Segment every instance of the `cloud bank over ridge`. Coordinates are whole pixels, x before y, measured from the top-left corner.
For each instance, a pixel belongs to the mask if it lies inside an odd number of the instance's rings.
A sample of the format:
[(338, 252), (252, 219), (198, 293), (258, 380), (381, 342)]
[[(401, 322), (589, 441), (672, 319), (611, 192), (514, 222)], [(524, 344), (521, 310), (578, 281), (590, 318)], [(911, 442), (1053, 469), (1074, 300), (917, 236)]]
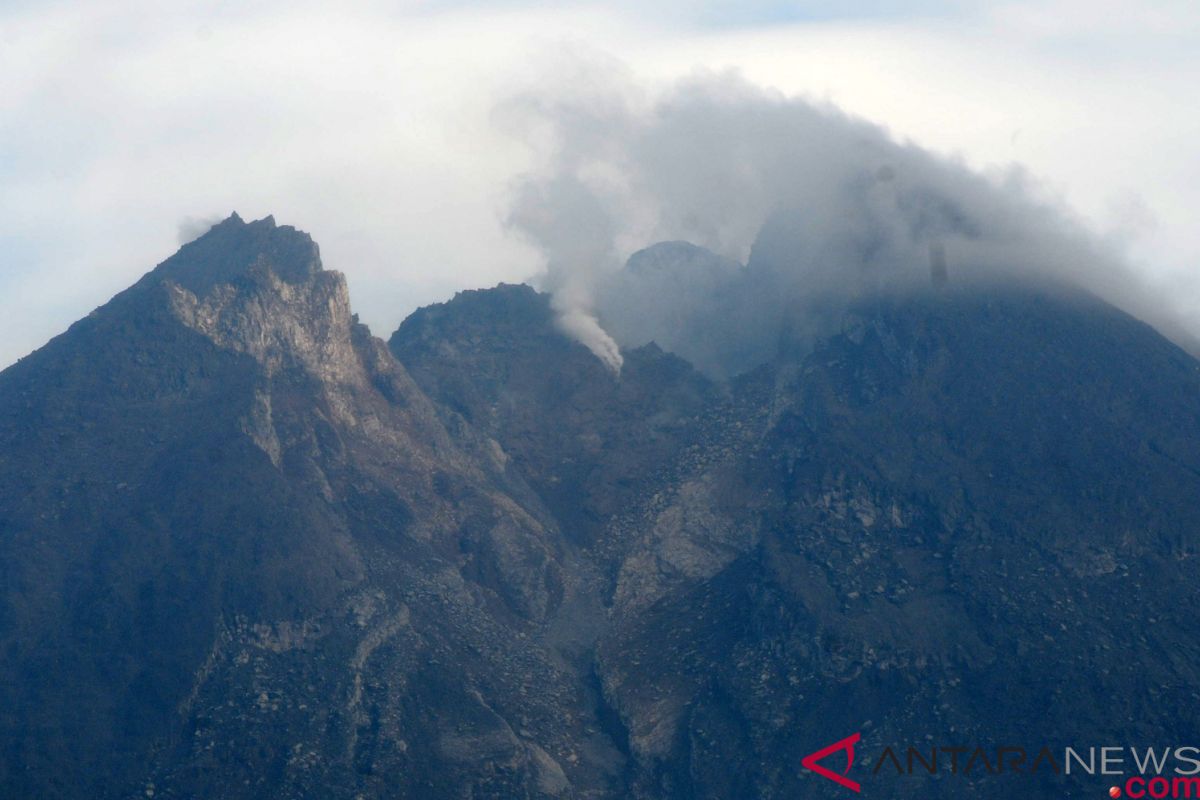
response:
[[(1083, 286), (1181, 340), (1200, 332), (1171, 313), (1105, 238), (1095, 234), (1019, 167), (988, 175), (892, 138), (884, 128), (846, 114), (831, 104), (817, 104), (755, 86), (734, 73), (700, 74), (652, 91), (611, 60), (576, 61), (560, 71), (560, 82), (521, 94), (502, 105), (497, 116), (512, 131), (545, 157), (515, 182), (506, 222), (545, 254), (544, 288), (552, 292), (562, 327), (616, 371), (621, 364), (619, 349), (654, 340), (717, 375), (732, 375), (770, 358), (785, 314), (801, 313), (819, 334), (847, 300), (865, 291), (929, 285), (932, 259), (946, 262), (954, 281), (1031, 278)], [(705, 249), (659, 246), (622, 267), (629, 253), (660, 240), (680, 240)]]

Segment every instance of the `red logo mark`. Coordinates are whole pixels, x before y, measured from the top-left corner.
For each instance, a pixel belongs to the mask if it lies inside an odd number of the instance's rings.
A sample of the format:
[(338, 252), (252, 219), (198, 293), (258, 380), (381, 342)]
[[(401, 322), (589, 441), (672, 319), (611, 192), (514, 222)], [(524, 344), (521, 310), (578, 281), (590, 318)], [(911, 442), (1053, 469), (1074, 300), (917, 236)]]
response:
[[(855, 733), (848, 737), (813, 753), (802, 759), (802, 766), (855, 792), (861, 792), (860, 784), (846, 777), (854, 762), (855, 752), (854, 747), (861, 737), (861, 733)], [(840, 775), (822, 766), (817, 762), (840, 750), (846, 750), (847, 764), (845, 769)]]

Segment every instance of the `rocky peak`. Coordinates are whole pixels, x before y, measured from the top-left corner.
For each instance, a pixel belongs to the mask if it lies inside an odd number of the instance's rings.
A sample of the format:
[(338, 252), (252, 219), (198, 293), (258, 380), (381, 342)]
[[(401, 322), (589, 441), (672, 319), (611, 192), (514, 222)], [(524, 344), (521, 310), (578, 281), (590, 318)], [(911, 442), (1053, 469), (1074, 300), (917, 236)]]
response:
[(357, 383), (362, 380), (362, 368), (352, 349), (353, 317), (343, 274), (322, 269), (318, 246), (309, 235), (290, 226), (277, 226), (271, 216), (247, 224), (235, 213), (167, 259), (143, 280), (166, 289), (173, 313), (183, 324), (203, 334), (221, 347), (251, 355), (271, 373), (288, 366), (299, 367), (323, 381), (336, 384)]
[(744, 270), (740, 264), (704, 248), (682, 241), (657, 243), (633, 254), (624, 268), (610, 275), (598, 289), (597, 310), (601, 324), (626, 351), (652, 342), (685, 359), (709, 376), (726, 377), (744, 368), (744, 361), (733, 340), (715, 320), (733, 320), (740, 310), (738, 304), (745, 287), (741, 282)]
[(656, 273), (667, 273), (676, 278), (691, 280), (709, 280), (711, 276), (738, 271), (742, 266), (735, 261), (721, 256), (709, 250), (686, 241), (662, 241), (635, 252), (629, 257), (625, 269), (631, 272), (644, 275), (652, 275)]
[(162, 263), (147, 277), (163, 281), (169, 280), (198, 295), (207, 294), (215, 285), (235, 283), (267, 267), (282, 280), (294, 284), (302, 283), (322, 271), (319, 248), (309, 235), (290, 226), (277, 226), (272, 215), (247, 223), (235, 212), (196, 239), (182, 246), (177, 253)]

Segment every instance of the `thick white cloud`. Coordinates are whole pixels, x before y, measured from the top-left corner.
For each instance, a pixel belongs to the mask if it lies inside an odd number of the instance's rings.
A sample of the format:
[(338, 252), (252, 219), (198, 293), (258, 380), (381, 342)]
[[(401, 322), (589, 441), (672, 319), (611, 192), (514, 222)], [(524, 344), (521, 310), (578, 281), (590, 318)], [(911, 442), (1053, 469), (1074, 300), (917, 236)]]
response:
[(545, 8), (491, 5), (279, 2), (169, 4), (116, 0), (106, 3), (9, 4), (0, 9), (0, 366), (33, 349), (174, 251), (181, 221), (236, 210), (247, 218), (267, 215), (310, 231), (321, 244), (327, 266), (347, 272), (356, 309), (385, 337), (410, 309), (463, 288), (531, 277), (541, 268), (536, 252), (505, 233), (501, 220), (511, 177), (538, 157), (496, 124), (495, 103), (544, 77), (547, 64), (564, 63), (546, 52), (609, 52), (639, 74), (663, 81), (698, 68), (739, 68), (752, 82), (837, 103), (926, 146), (982, 168), (1024, 163), (1158, 279), (1175, 287), (1174, 300), (1200, 314), (1194, 267), (1200, 254), (1200, 231), (1191, 221), (1200, 200), (1199, 112), (1189, 99), (1200, 79), (1200, 8), (1193, 3), (1075, 2), (960, 5), (953, 15), (930, 16), (928, 4), (878, 3), (878, 15), (839, 20), (832, 5), (816, 21), (784, 23), (777, 4), (755, 4), (752, 27), (692, 26), (690, 20), (736, 22), (699, 6), (672, 2), (650, 14), (634, 4)]

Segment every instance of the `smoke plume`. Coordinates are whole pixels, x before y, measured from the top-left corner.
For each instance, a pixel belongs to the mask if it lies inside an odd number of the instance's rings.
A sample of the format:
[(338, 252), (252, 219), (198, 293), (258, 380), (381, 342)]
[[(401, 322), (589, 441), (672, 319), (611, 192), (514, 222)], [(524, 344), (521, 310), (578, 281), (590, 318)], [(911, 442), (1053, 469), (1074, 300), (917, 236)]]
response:
[(201, 217), (185, 216), (177, 225), (177, 241), (180, 246), (193, 241), (209, 231), (212, 227), (222, 221), (224, 217), (220, 215), (209, 215)]
[(958, 282), (1026, 277), (1081, 285), (1180, 339), (1190, 336), (1183, 325), (1158, 311), (1162, 307), (1105, 240), (1091, 233), (1019, 168), (988, 177), (892, 137), (883, 128), (822, 105), (760, 89), (733, 74), (700, 75), (651, 92), (614, 64), (575, 64), (559, 87), (544, 87), (512, 99), (500, 108), (498, 117), (533, 146), (540, 159), (514, 186), (507, 222), (541, 249), (547, 262), (543, 288), (551, 292), (561, 327), (615, 370), (621, 368), (620, 350), (653, 340), (717, 376), (734, 375), (772, 357), (784, 318), (815, 336), (836, 323), (846, 302), (866, 292)]

